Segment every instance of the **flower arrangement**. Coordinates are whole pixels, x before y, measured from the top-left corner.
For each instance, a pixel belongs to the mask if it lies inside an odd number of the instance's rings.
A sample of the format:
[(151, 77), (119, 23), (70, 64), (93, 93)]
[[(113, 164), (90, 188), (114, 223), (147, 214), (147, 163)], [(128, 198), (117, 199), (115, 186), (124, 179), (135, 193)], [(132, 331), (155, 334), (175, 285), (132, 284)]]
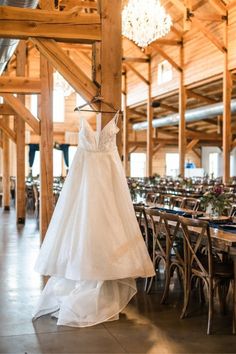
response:
[(223, 187), (219, 186), (215, 186), (212, 190), (205, 193), (201, 199), (201, 204), (204, 208), (205, 209), (211, 210), (213, 215), (217, 216), (221, 216), (225, 208), (230, 207), (230, 201), (228, 197), (227, 193), (225, 193)]

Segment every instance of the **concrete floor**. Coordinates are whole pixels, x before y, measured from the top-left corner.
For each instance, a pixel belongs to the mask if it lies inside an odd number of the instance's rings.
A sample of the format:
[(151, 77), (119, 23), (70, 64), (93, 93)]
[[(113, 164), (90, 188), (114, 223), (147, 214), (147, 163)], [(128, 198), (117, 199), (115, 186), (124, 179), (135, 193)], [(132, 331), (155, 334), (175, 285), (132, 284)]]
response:
[(49, 353), (142, 353), (156, 354), (195, 353), (236, 353), (236, 337), (231, 334), (231, 313), (223, 317), (217, 314), (214, 323), (214, 335), (206, 336), (206, 308), (195, 309), (190, 318), (179, 320), (181, 305), (181, 292), (173, 282), (169, 305), (159, 305), (162, 282), (158, 282), (150, 295), (146, 295), (142, 290), (142, 283), (139, 284), (140, 290), (138, 294), (123, 312), (119, 321), (111, 322), (85, 329), (81, 329), (62, 326), (56, 326), (56, 321), (49, 316), (43, 317), (32, 323), (31, 316), (42, 286), (42, 281), (39, 275), (32, 270), (38, 252), (39, 242), (38, 229), (34, 219), (29, 217), (25, 226), (16, 226), (15, 221), (15, 215), (14, 210), (4, 213), (0, 207), (0, 353), (22, 354)]

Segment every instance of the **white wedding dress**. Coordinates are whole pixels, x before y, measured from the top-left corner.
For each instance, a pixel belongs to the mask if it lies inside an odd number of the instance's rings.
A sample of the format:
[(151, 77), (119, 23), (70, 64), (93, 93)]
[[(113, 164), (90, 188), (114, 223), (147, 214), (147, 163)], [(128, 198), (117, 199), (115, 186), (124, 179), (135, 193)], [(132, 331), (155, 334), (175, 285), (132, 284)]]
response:
[(117, 113), (112, 120), (98, 133), (93, 130), (85, 118), (81, 118), (81, 127), (79, 135), (79, 145), (55, 209), (34, 269), (41, 274), (51, 276), (42, 293), (34, 315), (34, 319), (45, 314), (51, 313), (58, 318), (57, 324), (82, 327), (94, 325), (109, 320), (118, 319), (119, 312), (125, 307), (136, 292), (135, 277), (152, 277), (155, 273), (136, 219), (125, 176), (116, 145), (116, 135), (119, 130), (116, 124)]

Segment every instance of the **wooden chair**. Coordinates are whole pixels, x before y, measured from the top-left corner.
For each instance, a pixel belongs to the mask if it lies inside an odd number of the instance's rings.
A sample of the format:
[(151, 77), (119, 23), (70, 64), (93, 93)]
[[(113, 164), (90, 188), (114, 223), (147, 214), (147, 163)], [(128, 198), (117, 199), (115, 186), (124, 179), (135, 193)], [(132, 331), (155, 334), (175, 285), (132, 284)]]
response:
[(180, 229), (180, 223), (179, 216), (177, 215), (164, 212), (165, 213), (161, 213), (159, 224), (160, 222), (160, 228), (163, 236), (165, 234), (166, 248), (165, 246), (166, 251), (165, 264), (165, 285), (163, 295), (160, 303), (165, 303), (168, 298), (169, 292), (170, 281), (176, 269), (179, 278), (183, 283), (184, 293), (186, 288), (184, 281), (185, 281), (185, 271), (184, 252), (182, 238), (179, 237)]
[[(212, 322), (214, 311), (214, 291), (218, 288), (220, 303), (224, 307), (229, 284), (233, 277), (233, 269), (232, 264), (228, 264), (223, 262), (220, 262), (218, 257), (214, 257), (212, 249), (212, 245), (209, 226), (208, 222), (198, 220), (179, 217), (183, 231), (185, 255), (184, 256), (186, 271), (186, 294), (183, 311), (181, 316), (182, 318), (186, 317), (192, 288), (191, 285), (193, 279), (197, 279), (205, 286), (208, 298), (208, 315), (207, 334), (211, 334)], [(233, 323), (235, 323), (235, 312), (233, 315)]]
[(181, 206), (183, 203), (184, 197), (172, 195), (170, 199), (170, 206), (173, 207), (181, 207)]
[(199, 208), (200, 204), (200, 200), (195, 198), (194, 198), (187, 197), (183, 198), (183, 201), (181, 205), (181, 208), (188, 209), (195, 211), (197, 211)]

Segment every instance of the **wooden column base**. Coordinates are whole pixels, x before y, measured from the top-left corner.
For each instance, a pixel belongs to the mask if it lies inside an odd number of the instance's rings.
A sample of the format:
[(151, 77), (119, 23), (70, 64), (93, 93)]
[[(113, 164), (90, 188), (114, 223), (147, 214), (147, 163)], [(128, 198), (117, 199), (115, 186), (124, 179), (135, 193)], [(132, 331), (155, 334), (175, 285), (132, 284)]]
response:
[(10, 206), (4, 206), (4, 211), (9, 211), (10, 210)]

